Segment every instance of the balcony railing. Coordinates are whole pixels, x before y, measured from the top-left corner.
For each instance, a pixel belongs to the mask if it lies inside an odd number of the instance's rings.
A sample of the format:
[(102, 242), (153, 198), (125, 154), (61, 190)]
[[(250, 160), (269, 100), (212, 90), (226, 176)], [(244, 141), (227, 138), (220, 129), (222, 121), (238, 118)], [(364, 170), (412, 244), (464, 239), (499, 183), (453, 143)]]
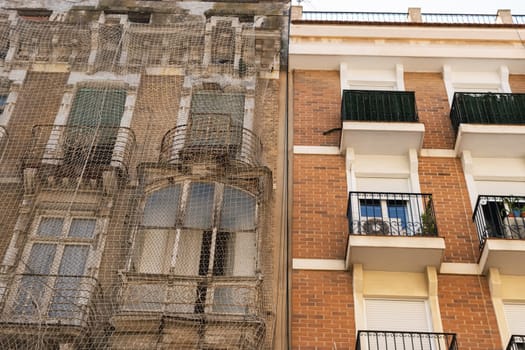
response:
[(262, 144), (259, 138), (256, 134), (249, 130), (239, 126), (230, 126), (224, 127), (224, 124), (218, 125), (212, 123), (207, 125), (201, 124), (198, 127), (185, 125), (178, 126), (170, 130), (164, 135), (161, 146), (161, 150), (159, 160), (162, 163), (169, 163), (174, 164), (182, 162), (197, 161), (212, 161), (235, 162), (241, 163), (252, 166), (257, 166), (261, 164)]
[(355, 350), (457, 350), (458, 348), (455, 334), (451, 333), (410, 332), (392, 331), (359, 331), (357, 337)]
[(438, 232), (431, 194), (397, 193), (362, 192), (350, 192), (348, 202), (347, 213), (350, 234), (372, 235), (395, 236), (437, 236)]
[(74, 177), (100, 177), (102, 170), (109, 168), (117, 168), (122, 175), (127, 175), (133, 150), (135, 146), (135, 137), (133, 131), (127, 127), (89, 126), (37, 125), (33, 127), (31, 144), (24, 158), (23, 164), (25, 168), (38, 168), (42, 166), (55, 166), (60, 175)]
[[(410, 17), (408, 13), (367, 12), (330, 12), (308, 11), (303, 11), (301, 20), (315, 22), (338, 22), (361, 23), (398, 23), (403, 24), (407, 23), (446, 24), (475, 25), (501, 25), (497, 15), (483, 14), (455, 14), (433, 13), (421, 13), (421, 21), (415, 21)], [(513, 24), (525, 24), (525, 15), (512, 15)]]
[(342, 99), (341, 114), (343, 121), (362, 121), (385, 122), (417, 122), (418, 118), (414, 92), (396, 91), (392, 91), (344, 90)]
[(525, 196), (507, 196), (479, 195), (473, 215), (473, 220), (476, 225), (481, 249), (487, 238), (518, 239), (525, 239)]
[(525, 335), (512, 335), (506, 348), (506, 350), (524, 350), (525, 348)]
[(478, 124), (520, 124), (525, 125), (525, 94), (509, 93), (477, 93), (455, 92), (450, 114), (450, 118), (456, 133), (461, 123)]
[(90, 327), (90, 318), (96, 314), (97, 305), (102, 297), (100, 285), (94, 277), (84, 276), (46, 275), (25, 273), (16, 275), (12, 283), (0, 317), (0, 323), (7, 324), (17, 324), (41, 326), (46, 324), (53, 325), (71, 326), (85, 328)]
[(119, 303), (121, 312), (128, 313), (144, 312), (169, 314), (192, 317), (204, 314), (211, 315), (223, 315), (258, 316), (261, 311), (261, 280), (256, 277), (228, 277), (224, 276), (209, 278), (202, 276), (191, 276), (157, 275), (134, 273), (124, 273)]

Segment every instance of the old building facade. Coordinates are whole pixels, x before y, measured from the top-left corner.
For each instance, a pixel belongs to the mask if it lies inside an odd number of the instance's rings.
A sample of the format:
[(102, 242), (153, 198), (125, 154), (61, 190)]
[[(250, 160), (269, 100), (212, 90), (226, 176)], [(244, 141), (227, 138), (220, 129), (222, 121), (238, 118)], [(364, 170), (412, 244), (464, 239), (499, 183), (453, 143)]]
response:
[(0, 189), (1, 193), (0, 244), (0, 347), (4, 349), (267, 349), (284, 347), (284, 280), (282, 215), (285, 95), (282, 68), (288, 9), (286, 1), (208, 2), (82, 1), (71, 2), (3, 1), (0, 16), (0, 102), (2, 106), (0, 121)]
[(432, 15), (413, 8), (404, 14), (336, 13), (304, 12), (298, 7), (292, 8), (289, 54), (290, 94), (289, 102), (291, 172), (291, 349), (522, 349), (525, 331), (525, 230), (525, 103), (525, 18), (501, 9), (497, 15)]

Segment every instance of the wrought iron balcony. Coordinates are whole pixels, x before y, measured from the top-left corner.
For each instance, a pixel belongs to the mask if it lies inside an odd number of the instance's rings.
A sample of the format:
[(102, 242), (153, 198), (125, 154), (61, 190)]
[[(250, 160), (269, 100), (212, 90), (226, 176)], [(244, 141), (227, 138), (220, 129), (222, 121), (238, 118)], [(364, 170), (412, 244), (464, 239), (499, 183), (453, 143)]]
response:
[(56, 175), (67, 177), (99, 178), (103, 170), (113, 168), (117, 169), (122, 176), (127, 175), (133, 150), (135, 146), (135, 136), (131, 129), (124, 127), (112, 127), (104, 126), (94, 127), (88, 126), (37, 125), (33, 127), (31, 144), (24, 158), (23, 163), (24, 168), (38, 168), (45, 167), (54, 169)]
[(506, 348), (506, 350), (524, 350), (525, 348), (525, 335), (512, 335)]
[(525, 125), (525, 94), (509, 93), (479, 93), (455, 92), (450, 114), (450, 118), (454, 129), (457, 133), (460, 124), (518, 124)]
[(456, 334), (452, 333), (411, 332), (391, 331), (366, 331), (358, 331), (355, 350), (404, 350), (458, 350), (456, 338)]
[(25, 273), (15, 275), (8, 293), (4, 296), (2, 312), (0, 316), (0, 322), (5, 330), (11, 326), (20, 327), (34, 327), (39, 328), (45, 325), (62, 325), (64, 331), (68, 326), (74, 328), (73, 332), (83, 332), (80, 330), (90, 327), (90, 318), (97, 314), (96, 309), (102, 297), (100, 285), (95, 278), (86, 276), (58, 275), (46, 275)]
[(525, 239), (525, 197), (521, 196), (506, 196), (480, 195), (478, 197), (472, 220), (475, 222), (480, 243), (480, 248), (482, 249), (487, 238), (518, 239)]
[(230, 277), (222, 276), (209, 278), (205, 276), (179, 276), (163, 274), (145, 274), (128, 272), (123, 275), (120, 303), (120, 313), (126, 314), (145, 313), (143, 312), (169, 314), (182, 316), (186, 315), (190, 318), (201, 315), (250, 316), (258, 316), (261, 311), (261, 280), (256, 277)]
[(418, 118), (414, 92), (396, 91), (379, 91), (357, 90), (344, 90), (342, 99), (341, 116), (343, 121), (362, 121), (385, 122), (417, 122)]
[(361, 192), (350, 192), (348, 202), (347, 213), (350, 234), (361, 235), (404, 236), (437, 236), (438, 234), (432, 198), (431, 194), (397, 193)]
[(251, 131), (240, 126), (235, 126), (223, 123), (216, 123), (210, 122), (192, 126), (184, 125), (178, 126), (170, 130), (164, 135), (161, 146), (159, 161), (163, 163), (175, 164), (185, 162), (198, 162), (215, 161), (235, 163), (239, 163), (251, 166), (257, 166), (261, 165), (262, 144), (258, 136)]

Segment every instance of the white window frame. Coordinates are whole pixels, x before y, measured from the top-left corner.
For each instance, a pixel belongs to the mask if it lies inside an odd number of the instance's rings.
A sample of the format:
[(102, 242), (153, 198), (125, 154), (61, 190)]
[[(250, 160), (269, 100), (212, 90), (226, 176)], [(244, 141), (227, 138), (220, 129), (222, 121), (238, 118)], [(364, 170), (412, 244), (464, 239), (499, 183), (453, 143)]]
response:
[[(173, 210), (178, 220), (173, 228), (158, 227), (159, 230), (167, 229), (166, 248), (162, 257), (157, 259), (161, 268), (157, 271), (144, 271), (145, 261), (144, 242), (146, 238), (148, 227), (138, 226), (133, 241), (132, 254), (128, 263), (128, 271), (140, 274), (149, 274), (161, 276), (180, 276), (182, 280), (187, 279), (185, 283), (172, 287), (168, 287), (169, 292), (177, 291), (181, 294), (187, 294), (188, 290), (201, 288), (198, 281), (206, 277), (215, 277), (212, 285), (205, 286), (206, 294), (205, 308), (201, 311), (205, 313), (224, 312), (231, 314), (244, 314), (253, 312), (241, 306), (225, 304), (228, 310), (221, 310), (225, 307), (221, 304), (215, 305), (214, 301), (216, 288), (220, 288), (226, 291), (236, 288), (235, 280), (239, 280), (239, 290), (251, 290), (250, 284), (255, 289), (259, 261), (258, 236), (259, 238), (258, 219), (259, 205), (257, 195), (243, 189), (226, 184), (210, 181), (202, 181), (186, 180), (173, 185), (180, 186), (179, 199)], [(255, 206), (253, 229), (228, 231), (220, 229), (220, 224), (218, 217), (222, 209), (224, 191), (226, 186), (236, 190), (244, 192), (253, 198)], [(213, 201), (211, 217), (212, 223), (211, 229), (188, 229), (180, 226), (184, 221), (186, 207), (189, 202), (191, 186), (194, 182), (213, 185)], [(202, 249), (203, 244), (209, 244), (209, 251), (207, 259), (208, 267), (206, 275), (201, 274), (199, 270), (202, 257), (198, 256), (190, 262), (196, 264), (190, 274), (176, 275), (175, 271), (178, 267), (177, 259), (183, 234), (199, 234), (201, 238), (198, 249)], [(230, 265), (231, 270), (228, 274), (213, 275), (213, 269), (215, 261), (216, 243), (219, 233), (235, 234), (235, 241), (230, 242), (232, 249), (232, 255), (234, 262)], [(249, 274), (245, 269), (246, 264), (237, 264), (234, 260), (239, 257), (244, 263), (243, 250), (238, 245), (238, 233), (253, 235), (253, 250), (249, 256), (253, 261), (253, 266), (249, 268)], [(177, 312), (193, 313), (192, 305), (179, 305), (175, 307)], [(167, 187), (163, 186), (147, 191), (142, 206), (142, 211), (144, 212), (148, 195)], [(168, 292), (159, 285), (162, 290), (158, 293), (162, 300)], [(210, 242), (204, 243), (205, 234), (211, 234)], [(253, 296), (246, 294), (245, 299)], [(148, 286), (153, 287), (155, 282)], [(239, 267), (241, 271), (236, 271)]]
[[(77, 213), (70, 215), (65, 215), (62, 213), (44, 213), (37, 216), (32, 225), (28, 239), (25, 245), (15, 272), (17, 276), (23, 276), (26, 272), (27, 266), (33, 246), (36, 244), (45, 244), (57, 246), (56, 248), (47, 279), (45, 284), (53, 287), (59, 274), (59, 270), (63, 255), (66, 246), (85, 246), (89, 247), (88, 253), (86, 259), (83, 277), (90, 278), (96, 278), (96, 271), (100, 262), (100, 251), (103, 245), (101, 241), (101, 234), (102, 229), (100, 220), (93, 216)], [(43, 293), (40, 304), (43, 308), (39, 314), (29, 315), (12, 315), (14, 319), (19, 318), (25, 323), (29, 319), (40, 323), (43, 319), (51, 321), (61, 322), (65, 324), (80, 324), (81, 320), (48, 316), (48, 312), (55, 295), (51, 287)], [(95, 220), (95, 225), (92, 238), (70, 237), (67, 236), (71, 227), (72, 221), (76, 219), (87, 220)], [(41, 222), (47, 218), (63, 219), (62, 229), (60, 235), (56, 236), (41, 236), (37, 235)], [(18, 297), (20, 291), (19, 286), (22, 282), (22, 278), (18, 278), (12, 286), (12, 291), (9, 296), (7, 303), (11, 310), (15, 311)], [(87, 303), (94, 290), (95, 286), (94, 284), (83, 290), (79, 291), (77, 298), (83, 303)], [(79, 304), (80, 308), (85, 304)], [(87, 315), (82, 314), (82, 318)]]

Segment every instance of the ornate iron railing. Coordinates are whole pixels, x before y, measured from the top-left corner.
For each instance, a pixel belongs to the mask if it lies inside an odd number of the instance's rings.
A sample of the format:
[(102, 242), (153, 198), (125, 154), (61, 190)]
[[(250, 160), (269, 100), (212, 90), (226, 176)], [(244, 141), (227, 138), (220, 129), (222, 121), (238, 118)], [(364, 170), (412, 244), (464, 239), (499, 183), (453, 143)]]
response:
[(399, 193), (359, 192), (350, 192), (348, 202), (347, 213), (350, 234), (375, 235), (398, 236), (437, 236), (438, 233), (434, 209), (431, 194)]
[(512, 335), (507, 345), (506, 350), (524, 350), (525, 348), (525, 335)]
[(85, 328), (90, 327), (90, 318), (96, 316), (97, 304), (102, 298), (101, 287), (95, 278), (87, 276), (59, 275), (48, 275), (24, 273), (15, 275), (8, 294), (4, 296), (3, 307), (0, 319), (0, 323), (32, 325), (40, 326), (45, 325), (59, 325)]
[(153, 312), (167, 314), (192, 316), (202, 314), (254, 316), (259, 316), (262, 310), (261, 289), (261, 281), (258, 277), (194, 276), (180, 276), (164, 274), (144, 274), (127, 272), (122, 275), (123, 279), (119, 303), (119, 310), (124, 313)]
[(355, 350), (413, 350), (458, 350), (456, 338), (456, 334), (452, 333), (415, 332), (387, 331), (372, 331), (367, 330), (358, 332)]
[(450, 114), (450, 118), (453, 126), (457, 133), (460, 123), (485, 124), (525, 124), (525, 94), (509, 93), (477, 93), (455, 92)]
[(414, 92), (396, 91), (355, 90), (344, 90), (342, 99), (341, 114), (343, 121), (364, 121), (387, 122), (417, 122), (418, 118)]
[(480, 243), (480, 248), (482, 248), (487, 238), (518, 239), (525, 239), (525, 196), (485, 195), (480, 195), (477, 200), (473, 215), (473, 220), (476, 226)]
[(217, 125), (210, 121), (208, 124), (203, 123), (196, 126), (181, 125), (171, 129), (164, 136), (162, 140), (161, 149), (159, 160), (162, 163), (169, 163), (174, 164), (182, 162), (197, 161), (222, 161), (237, 162), (253, 166), (257, 166), (261, 165), (262, 144), (258, 136), (251, 131), (240, 126), (226, 125), (222, 123)]
[(72, 176), (99, 177), (102, 170), (106, 168), (118, 168), (123, 175), (127, 175), (133, 151), (135, 147), (135, 136), (132, 130), (125, 127), (89, 126), (37, 125), (33, 127), (31, 144), (23, 160), (24, 168), (32, 167), (37, 168), (44, 166), (56, 166), (64, 176)]

